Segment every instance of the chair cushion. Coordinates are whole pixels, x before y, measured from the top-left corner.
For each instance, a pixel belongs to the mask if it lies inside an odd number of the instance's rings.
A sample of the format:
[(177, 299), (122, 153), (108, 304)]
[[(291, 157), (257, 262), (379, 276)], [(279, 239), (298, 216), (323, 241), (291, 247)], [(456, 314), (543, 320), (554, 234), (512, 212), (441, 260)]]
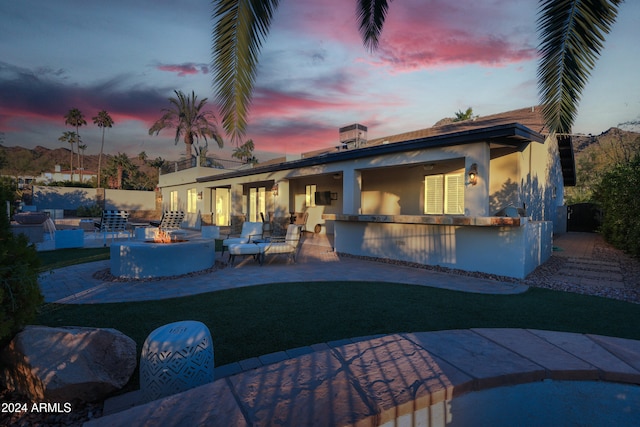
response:
[(256, 236), (262, 236), (262, 232), (263, 222), (244, 222), (242, 226), (241, 237)]
[(270, 254), (282, 254), (295, 252), (296, 247), (288, 243), (260, 243), (256, 245), (260, 248), (261, 253)]
[(249, 243), (249, 238), (247, 237), (238, 237), (236, 238), (231, 238), (223, 240), (223, 246), (227, 247), (231, 245), (238, 244), (245, 244)]
[(248, 243), (246, 244), (233, 244), (229, 246), (228, 250), (230, 255), (243, 255), (256, 254), (260, 253), (260, 249), (257, 244)]

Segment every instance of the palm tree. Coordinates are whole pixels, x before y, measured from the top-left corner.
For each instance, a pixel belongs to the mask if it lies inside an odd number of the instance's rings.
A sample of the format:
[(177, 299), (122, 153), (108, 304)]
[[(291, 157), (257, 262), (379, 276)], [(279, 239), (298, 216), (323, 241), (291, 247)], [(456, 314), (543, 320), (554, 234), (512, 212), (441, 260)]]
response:
[(144, 165), (147, 163), (148, 156), (145, 151), (143, 151), (139, 153), (137, 157), (143, 166)]
[[(575, 118), (580, 95), (602, 47), (604, 37), (616, 19), (618, 7), (624, 0), (540, 0), (540, 13), (537, 25), (543, 39), (540, 48), (541, 56), (538, 68), (539, 88), (545, 119), (551, 131), (561, 133), (569, 132)], [(223, 127), (236, 142), (245, 134), (247, 115), (256, 76), (258, 59), (261, 47), (268, 34), (274, 12), (279, 4), (279, 0), (218, 0), (214, 3), (213, 57), (212, 64), (217, 101), (220, 105)], [(360, 33), (366, 48), (376, 50), (391, 0), (357, 0), (357, 17)]]
[(455, 118), (451, 121), (456, 122), (463, 121), (471, 119), (478, 116), (474, 116), (473, 113), (472, 107), (468, 107), (464, 112), (461, 110), (457, 110), (459, 111), (455, 113)]
[(249, 139), (243, 144), (235, 148), (233, 154), (232, 152), (232, 157), (237, 158), (246, 163), (250, 163), (255, 164), (259, 162), (253, 154), (255, 146), (253, 140)]
[(73, 153), (74, 155), (73, 145), (76, 143), (80, 144), (80, 140), (79, 135), (75, 132), (69, 131), (65, 131), (62, 136), (58, 138), (59, 141), (64, 142), (71, 144), (70, 163), (70, 179), (72, 183), (74, 178), (73, 169)]
[(171, 107), (167, 109), (163, 109), (164, 113), (162, 117), (153, 124), (149, 131), (149, 135), (158, 135), (160, 131), (166, 128), (176, 128), (175, 143), (177, 144), (182, 135), (186, 146), (186, 155), (187, 159), (191, 159), (192, 155), (192, 146), (195, 140), (201, 137), (207, 142), (207, 138), (214, 139), (221, 149), (223, 146), (223, 141), (217, 130), (215, 123), (215, 117), (212, 111), (203, 111), (207, 98), (198, 101), (193, 91), (190, 98), (181, 91), (174, 91), (176, 98), (169, 98)]
[[(65, 124), (70, 125), (76, 128), (76, 133), (79, 140), (80, 138), (79, 131), (79, 127), (87, 124), (86, 119), (85, 121), (84, 116), (80, 110), (76, 108), (71, 108), (68, 112), (64, 117), (65, 119)], [(77, 157), (78, 161), (78, 165), (80, 165), (80, 153), (78, 149)], [(80, 180), (82, 183), (82, 170), (80, 170)], [(72, 152), (73, 150), (73, 144), (72, 146)]]
[(83, 181), (82, 177), (83, 179), (84, 163), (84, 153), (88, 145), (84, 144), (80, 144), (79, 142), (78, 147), (78, 151), (79, 155), (81, 152), (80, 161), (80, 167), (79, 165), (80, 171), (80, 179), (82, 183)]
[(98, 115), (92, 118), (94, 124), (98, 126), (102, 129), (101, 148), (100, 150), (98, 166), (98, 174), (97, 178), (98, 182), (98, 187), (101, 187), (101, 175), (102, 159), (104, 143), (105, 129), (113, 126), (114, 122), (106, 110), (103, 110), (98, 113)]

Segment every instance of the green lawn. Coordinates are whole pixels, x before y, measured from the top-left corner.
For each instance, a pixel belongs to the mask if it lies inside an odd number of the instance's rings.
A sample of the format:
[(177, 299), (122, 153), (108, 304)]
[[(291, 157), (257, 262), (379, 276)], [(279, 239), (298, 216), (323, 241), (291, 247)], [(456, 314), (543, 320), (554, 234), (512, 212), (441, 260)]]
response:
[(41, 271), (45, 271), (83, 263), (110, 259), (110, 248), (106, 247), (107, 248), (85, 248), (63, 249), (59, 250), (38, 252), (38, 256), (41, 262)]
[(307, 282), (303, 283), (282, 283), (250, 287), (158, 301), (83, 305), (46, 305), (38, 319), (39, 323), (51, 326), (72, 325), (116, 328), (137, 341), (139, 351), (146, 336), (155, 328), (171, 322), (183, 320), (198, 320), (208, 325), (213, 337), (217, 366), (251, 357), (312, 344), (345, 338), (385, 333), (440, 330), (479, 327), (509, 328), (531, 328), (608, 335), (640, 340), (640, 305), (597, 297), (533, 288), (524, 294), (503, 296), (474, 294), (417, 286), (368, 282)]
[[(640, 340), (640, 305), (603, 298), (534, 288), (520, 295), (493, 295), (473, 294), (419, 286), (371, 282), (307, 282), (303, 283), (277, 283), (164, 300), (127, 303), (72, 305), (46, 304), (35, 323), (51, 326), (86, 326), (118, 329), (135, 340), (139, 356), (143, 342), (153, 329), (171, 322), (183, 320), (197, 320), (206, 324), (213, 336), (216, 367), (248, 358), (312, 344), (353, 337), (401, 332), (428, 331), (481, 327), (504, 328), (529, 328), (606, 335)], [(63, 266), (109, 258), (109, 248), (73, 249), (40, 253), (43, 271)], [(138, 370), (122, 392), (138, 388)], [(153, 281), (146, 284), (152, 292)]]

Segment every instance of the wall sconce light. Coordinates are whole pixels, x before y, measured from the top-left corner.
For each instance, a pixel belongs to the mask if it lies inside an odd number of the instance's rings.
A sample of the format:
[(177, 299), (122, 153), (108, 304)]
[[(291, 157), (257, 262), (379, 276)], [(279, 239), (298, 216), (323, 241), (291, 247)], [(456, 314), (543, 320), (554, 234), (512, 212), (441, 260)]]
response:
[(278, 184), (274, 184), (271, 190), (272, 193), (274, 197), (278, 196)]
[(197, 193), (197, 198), (198, 200), (202, 200), (203, 198), (203, 193), (202, 191)]
[(478, 164), (474, 163), (470, 166), (468, 174), (468, 183), (471, 185), (475, 185), (477, 184), (478, 174), (478, 170), (477, 165)]

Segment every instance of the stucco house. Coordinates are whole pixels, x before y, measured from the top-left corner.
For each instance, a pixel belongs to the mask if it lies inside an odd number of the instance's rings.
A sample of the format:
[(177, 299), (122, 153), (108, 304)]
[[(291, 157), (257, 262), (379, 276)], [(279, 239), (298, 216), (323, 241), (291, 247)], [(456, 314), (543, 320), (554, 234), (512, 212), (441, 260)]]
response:
[(553, 233), (565, 231), (564, 186), (575, 185), (575, 169), (570, 137), (548, 135), (539, 106), (522, 109), (372, 140), (366, 140), (366, 127), (358, 124), (343, 128), (358, 133), (355, 143), (343, 134), (337, 147), (304, 154), (296, 159), (285, 159), (233, 170), (196, 167), (161, 175), (159, 184), (165, 209), (184, 209), (193, 216), (218, 225), (229, 225), (234, 217), (259, 222), (261, 212), (287, 218), (291, 212), (308, 212), (307, 231), (333, 234), (335, 250), (339, 253), (396, 260), (523, 278), (551, 256)]

